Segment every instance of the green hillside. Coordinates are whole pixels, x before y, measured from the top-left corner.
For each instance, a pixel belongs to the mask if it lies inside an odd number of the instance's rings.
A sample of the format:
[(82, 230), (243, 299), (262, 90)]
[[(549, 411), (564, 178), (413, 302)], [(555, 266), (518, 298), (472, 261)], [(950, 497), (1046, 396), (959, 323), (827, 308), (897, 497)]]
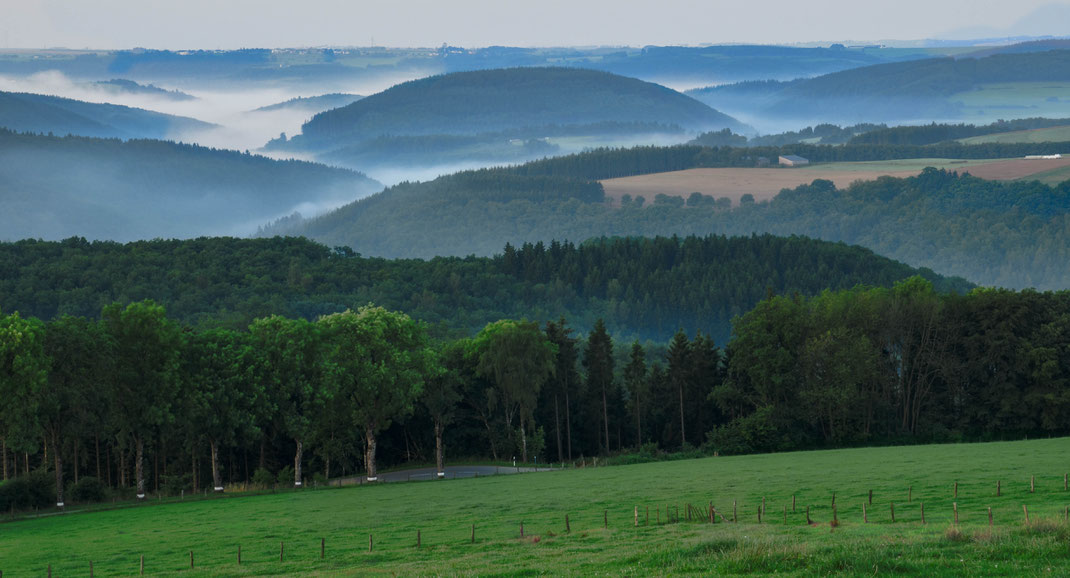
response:
[[(29, 519), (5, 524), (0, 539), (0, 558), (11, 575), (42, 575), (49, 566), (56, 576), (88, 574), (91, 561), (97, 576), (136, 575), (143, 555), (146, 574), (229, 576), (260, 575), (308, 576), (389, 573), (412, 575), (615, 574), (731, 575), (748, 574), (795, 576), (862, 574), (1023, 576), (1070, 573), (1063, 481), (1070, 442), (1063, 438), (1035, 441), (855, 449), (712, 458), (516, 475), (288, 492), (247, 497), (238, 495), (215, 499), (190, 498), (106, 511)], [(710, 505), (716, 509), (713, 525), (708, 518)]]
[(265, 157), (155, 140), (128, 140), (32, 135), (0, 130), (0, 240), (31, 238), (58, 239), (76, 235), (94, 239), (120, 240), (253, 233), (257, 224), (300, 210), (314, 211), (316, 207), (336, 206), (379, 190), (382, 185), (358, 173), (304, 162), (271, 160)]
[(430, 77), (403, 83), (344, 107), (320, 113), (303, 126), (302, 134), (286, 143), (275, 142), (273, 146), (286, 149), (321, 151), (354, 144), (384, 135), (405, 136), (489, 133), (528, 128), (537, 136), (539, 127), (581, 125), (604, 123), (643, 123), (694, 129), (728, 128), (741, 129), (740, 123), (686, 96), (659, 85), (603, 72), (565, 68), (511, 68), (497, 70), (462, 72)]
[(0, 91), (0, 127), (19, 132), (62, 135), (72, 134), (83, 136), (114, 138), (171, 138), (185, 131), (202, 130), (215, 126), (194, 119), (112, 104), (98, 104), (39, 94), (4, 92)]

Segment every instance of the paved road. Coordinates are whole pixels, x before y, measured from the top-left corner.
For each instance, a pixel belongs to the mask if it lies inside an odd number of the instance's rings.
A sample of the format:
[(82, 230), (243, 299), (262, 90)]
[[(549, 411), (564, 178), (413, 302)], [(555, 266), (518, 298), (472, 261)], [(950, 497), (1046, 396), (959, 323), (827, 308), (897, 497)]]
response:
[[(468, 478), (497, 475), (556, 471), (556, 469), (545, 467), (534, 468), (530, 467), (489, 466), (445, 466), (444, 479)], [(436, 468), (431, 467), (379, 473), (378, 482), (393, 482), (430, 480), (436, 477)], [(368, 483), (364, 476), (330, 480), (332, 485), (350, 485)]]

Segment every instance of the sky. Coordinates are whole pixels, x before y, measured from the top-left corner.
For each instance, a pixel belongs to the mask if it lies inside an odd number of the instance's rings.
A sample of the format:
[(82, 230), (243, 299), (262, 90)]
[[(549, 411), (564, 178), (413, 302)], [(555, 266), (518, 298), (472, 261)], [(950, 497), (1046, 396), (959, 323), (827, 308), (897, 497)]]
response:
[(444, 44), (468, 47), (496, 45), (519, 46), (596, 46), (692, 45), (728, 43), (785, 44), (815, 42), (985, 38), (1015, 36), (1068, 35), (1070, 19), (1070, 0), (768, 0), (753, 3), (731, 0), (320, 0), (0, 0), (0, 48), (98, 48), (215, 49), (335, 46), (435, 47)]

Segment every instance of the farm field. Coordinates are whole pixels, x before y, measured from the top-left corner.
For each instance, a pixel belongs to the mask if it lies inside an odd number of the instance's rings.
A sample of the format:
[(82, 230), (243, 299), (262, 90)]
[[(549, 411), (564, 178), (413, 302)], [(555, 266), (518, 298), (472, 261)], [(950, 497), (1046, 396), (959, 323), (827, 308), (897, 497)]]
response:
[[(715, 458), (486, 478), (342, 488), (158, 504), (8, 522), (0, 525), (0, 570), (11, 576), (43, 575), (50, 564), (55, 576), (86, 575), (92, 560), (95, 576), (134, 575), (143, 554), (146, 575), (233, 576), (391, 574), (493, 574), (618, 575), (752, 573), (806, 576), (841, 572), (991, 575), (1062, 574), (1070, 573), (1069, 528), (1064, 518), (1070, 495), (1064, 488), (1070, 438), (1033, 441), (854, 449)], [(735, 502), (738, 523), (708, 524), (706, 507), (710, 503), (731, 521)], [(687, 521), (687, 503), (699, 508), (702, 520)], [(667, 524), (667, 511), (679, 508), (680, 523)], [(765, 518), (758, 524), (758, 508), (765, 500)], [(839, 525), (831, 526), (834, 498)], [(862, 504), (867, 504), (868, 523), (863, 523)], [(987, 526), (991, 506), (995, 527)], [(957, 503), (959, 526), (952, 524)], [(321, 560), (321, 539), (325, 540), (325, 558)], [(572, 532), (564, 531), (567, 513)], [(196, 569), (189, 570), (192, 550)], [(806, 524), (806, 508), (814, 524)], [(1031, 522), (1024, 523), (1026, 505)]]
[(1070, 157), (1060, 159), (993, 159), (971, 160), (943, 159), (911, 159), (865, 162), (824, 163), (795, 168), (701, 168), (602, 180), (607, 199), (613, 204), (619, 204), (623, 195), (643, 195), (648, 206), (657, 194), (686, 197), (695, 191), (718, 198), (729, 198), (735, 206), (743, 194), (752, 194), (757, 202), (772, 199), (783, 189), (811, 183), (814, 179), (828, 179), (842, 189), (857, 180), (873, 180), (881, 176), (906, 177), (918, 175), (926, 166), (969, 173), (985, 179), (1010, 180), (1025, 178), (1039, 178), (1049, 184), (1061, 182), (1064, 171), (1070, 169)]

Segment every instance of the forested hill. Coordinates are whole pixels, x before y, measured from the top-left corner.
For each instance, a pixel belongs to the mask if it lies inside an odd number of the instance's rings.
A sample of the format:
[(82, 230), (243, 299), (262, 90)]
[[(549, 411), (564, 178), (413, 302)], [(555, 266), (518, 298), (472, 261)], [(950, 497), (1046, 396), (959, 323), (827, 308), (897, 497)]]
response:
[(1070, 50), (1051, 50), (1043, 52), (995, 54), (979, 58), (965, 57), (956, 58), (946, 57), (871, 65), (789, 82), (752, 82), (693, 90), (688, 93), (711, 106), (736, 114), (787, 119), (805, 119), (809, 122), (891, 122), (899, 120), (916, 122), (920, 119), (957, 118), (963, 103), (949, 97), (988, 85), (1070, 81)]
[(287, 143), (275, 143), (281, 148), (313, 150), (335, 148), (383, 136), (489, 133), (546, 126), (569, 126), (603, 123), (639, 123), (681, 127), (694, 130), (712, 128), (743, 128), (739, 122), (689, 97), (662, 86), (605, 72), (568, 68), (534, 67), (451, 73), (406, 82), (343, 107), (318, 114), (303, 126), (301, 134)]
[(209, 129), (214, 125), (190, 118), (176, 116), (118, 105), (93, 103), (58, 97), (38, 94), (6, 92), (0, 91), (0, 127), (20, 132), (62, 135), (70, 134), (96, 137), (139, 138), (169, 138), (185, 131)]
[(27, 238), (61, 239), (74, 235), (97, 239), (124, 240), (230, 234), (252, 234), (258, 224), (293, 212), (339, 205), (382, 189), (380, 184), (358, 173), (300, 161), (278, 161), (259, 156), (155, 140), (125, 140), (19, 134), (0, 129), (0, 241)]
[[(935, 170), (907, 179), (888, 178), (855, 184), (839, 191), (827, 180), (782, 193), (772, 201), (729, 207), (707, 196), (691, 207), (681, 198), (645, 198), (616, 209), (601, 201), (600, 184), (584, 180), (650, 172), (750, 163), (767, 148), (746, 149), (730, 148), (675, 147), (603, 151), (535, 162), (516, 167), (460, 173), (425, 183), (403, 183), (312, 220), (280, 223), (265, 230), (264, 234), (304, 235), (333, 246), (345, 244), (364, 254), (392, 257), (429, 257), (437, 255), (490, 255), (504, 244), (606, 236), (771, 233), (781, 235), (796, 234), (865, 246), (891, 258), (988, 285), (1021, 288), (1061, 289), (1070, 286), (1070, 233), (1070, 182), (1054, 187), (1035, 182), (999, 182)], [(862, 160), (908, 150), (921, 151), (960, 153), (965, 156), (985, 151), (998, 157), (1012, 151), (1043, 150), (1050, 144), (969, 146), (956, 144), (936, 147), (826, 146), (795, 145), (777, 150), (803, 150), (807, 158), (841, 157), (845, 160)]]
[(919, 271), (861, 248), (807, 239), (764, 236), (734, 238), (710, 237), (638, 239), (604, 239), (577, 246), (568, 242), (508, 247), (493, 258), (436, 258), (428, 261), (367, 258), (297, 238), (256, 239), (206, 238), (184, 241), (147, 241), (124, 244), (68, 239), (61, 242), (25, 241), (0, 244), (0, 311), (49, 319), (62, 314), (96, 317), (104, 304), (151, 298), (165, 306), (170, 317), (189, 324), (243, 328), (254, 319), (276, 313), (291, 317), (313, 317), (373, 302), (431, 323), (438, 335), (472, 334), (491, 320), (522, 317), (544, 321), (566, 316), (575, 327), (585, 331), (600, 317), (615, 335), (667, 340), (677, 329), (700, 330), (723, 344), (728, 340), (731, 318), (747, 311), (770, 293), (813, 295), (830, 288), (848, 288), (861, 284), (885, 286), (919, 273), (934, 282), (939, 291), (962, 292), (971, 286), (961, 279), (945, 279), (926, 270)]

